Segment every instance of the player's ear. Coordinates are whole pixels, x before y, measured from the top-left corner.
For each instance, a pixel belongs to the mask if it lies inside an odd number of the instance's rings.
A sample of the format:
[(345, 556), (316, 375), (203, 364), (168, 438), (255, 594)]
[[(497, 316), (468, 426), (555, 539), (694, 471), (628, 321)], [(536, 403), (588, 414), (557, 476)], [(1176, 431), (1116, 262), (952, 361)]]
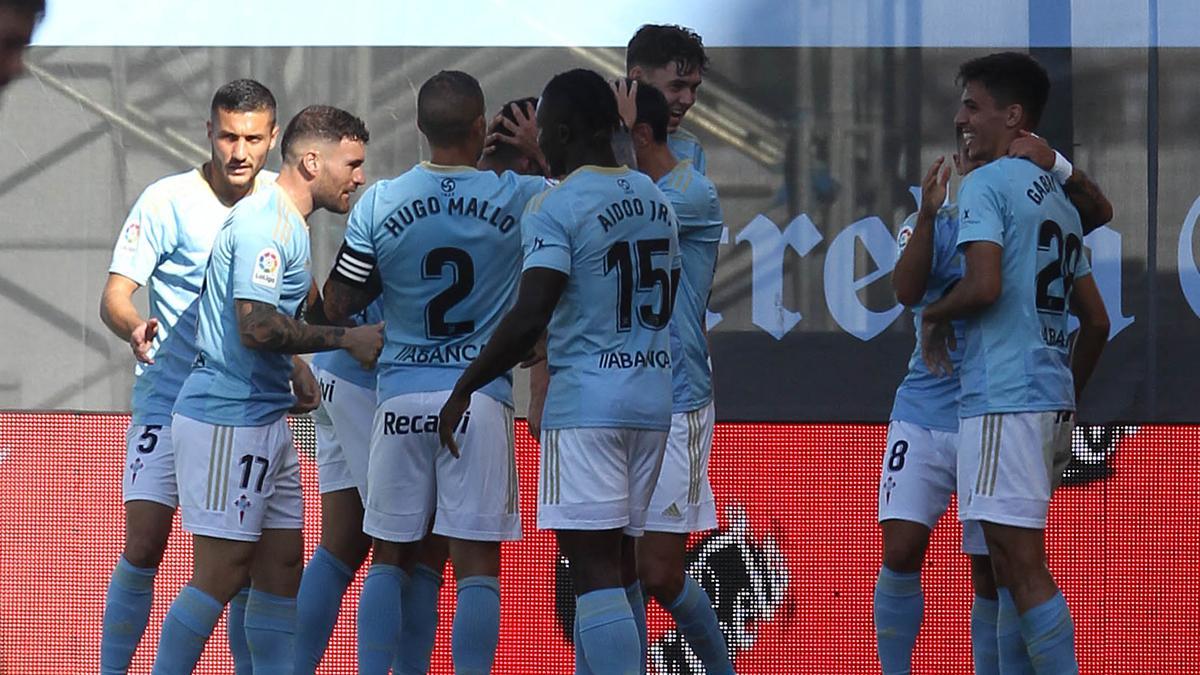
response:
[(627, 76), (631, 79), (640, 81), (643, 77), (645, 73), (640, 65), (635, 65), (628, 71)]
[(207, 137), (211, 143), (213, 139), (213, 124), (211, 118), (208, 120), (206, 120), (206, 129)]
[(484, 115), (481, 115), (476, 118), (472, 125), (472, 131), (478, 138), (482, 139), (486, 138), (488, 124)]
[(633, 142), (635, 148), (639, 150), (650, 146), (653, 141), (653, 132), (649, 124), (643, 123), (636, 123), (630, 131)]
[(1018, 103), (1014, 103), (1006, 106), (1006, 116), (1005, 123), (1007, 128), (1021, 128), (1024, 120), (1024, 109), (1022, 105)]
[(273, 124), (271, 132), (270, 131), (269, 150), (274, 149), (277, 139), (279, 132), (279, 128), (277, 124)]
[(303, 154), (301, 161), (301, 165), (307, 174), (312, 177), (317, 177), (320, 173), (320, 157), (319, 152), (314, 149), (310, 149)]

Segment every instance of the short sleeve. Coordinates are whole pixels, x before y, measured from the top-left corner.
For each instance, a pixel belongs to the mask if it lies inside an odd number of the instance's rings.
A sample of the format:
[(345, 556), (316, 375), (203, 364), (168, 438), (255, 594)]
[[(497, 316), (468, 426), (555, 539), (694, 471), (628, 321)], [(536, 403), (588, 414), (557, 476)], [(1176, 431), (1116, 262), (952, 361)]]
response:
[(693, 165), (696, 170), (703, 174), (707, 175), (707, 165), (706, 154), (701, 144), (698, 141), (694, 143)]
[(901, 253), (905, 250), (915, 230), (916, 224), (917, 212), (913, 212), (902, 222), (897, 232), (897, 240), (898, 252)]
[(373, 234), (374, 224), (374, 206), (377, 182), (366, 190), (351, 211), (347, 220), (345, 235), (345, 242), (347, 246), (357, 252), (367, 254), (372, 257), (376, 256)]
[(143, 286), (147, 283), (160, 261), (173, 250), (177, 241), (176, 222), (168, 202), (155, 196), (149, 188), (136, 201), (126, 219), (115, 244), (109, 272), (124, 276)]
[(572, 268), (572, 249), (570, 236), (560, 218), (556, 217), (546, 210), (544, 200), (532, 200), (522, 217), (521, 227), (524, 256), (523, 270), (539, 267), (553, 269), (569, 276)]
[[(233, 228), (231, 232), (232, 261), (231, 270), (233, 297), (239, 300), (251, 300), (278, 306), (280, 301), (286, 260), (284, 246), (268, 235), (270, 228), (257, 227), (254, 223), (240, 220), (236, 212), (227, 227)], [(257, 214), (248, 214), (252, 218)]]
[(1092, 274), (1092, 270), (1089, 259), (1089, 256), (1086, 250), (1082, 250), (1076, 268), (1074, 276), (1078, 278), (1084, 277)]
[(1003, 180), (1003, 176), (996, 172), (985, 169), (977, 170), (977, 174), (970, 176), (961, 187), (959, 197), (959, 213), (960, 223), (957, 244), (960, 247), (967, 243), (978, 241), (987, 241), (1003, 246), (1004, 242), (1003, 234), (1006, 209), (1006, 200), (1004, 192), (996, 183)]

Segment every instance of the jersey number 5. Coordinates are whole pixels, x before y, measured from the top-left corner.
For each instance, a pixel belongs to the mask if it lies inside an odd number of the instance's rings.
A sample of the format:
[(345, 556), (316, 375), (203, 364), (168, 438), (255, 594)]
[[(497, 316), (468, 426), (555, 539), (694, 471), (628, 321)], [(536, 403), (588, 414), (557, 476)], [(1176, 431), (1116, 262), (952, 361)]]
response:
[[(615, 270), (618, 284), (616, 328), (618, 332), (628, 332), (632, 326), (634, 294), (634, 285), (639, 291), (648, 292), (657, 290), (661, 293), (660, 300), (638, 307), (638, 321), (646, 328), (657, 331), (666, 327), (670, 319), (675, 292), (678, 282), (678, 274), (672, 274), (668, 268), (656, 267), (653, 260), (656, 255), (668, 255), (670, 250), (670, 240), (664, 238), (658, 239), (639, 240), (635, 242), (621, 241), (611, 246), (605, 258), (604, 270), (605, 276)], [(632, 251), (636, 248), (638, 266), (635, 279)]]
[(425, 308), (426, 335), (430, 338), (449, 338), (473, 333), (476, 325), (473, 320), (447, 322), (445, 316), (453, 307), (465, 299), (473, 289), (475, 275), (473, 261), (469, 254), (461, 249), (449, 247), (440, 247), (431, 250), (425, 257), (422, 263), (422, 277), (427, 280), (441, 279), (447, 266), (452, 268), (454, 281), (450, 286), (432, 298)]

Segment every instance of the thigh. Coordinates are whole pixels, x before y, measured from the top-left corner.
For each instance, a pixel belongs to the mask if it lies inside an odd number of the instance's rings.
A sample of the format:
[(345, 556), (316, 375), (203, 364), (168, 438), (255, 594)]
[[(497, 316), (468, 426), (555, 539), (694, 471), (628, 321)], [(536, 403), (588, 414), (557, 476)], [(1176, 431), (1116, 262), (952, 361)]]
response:
[(370, 450), (366, 504), (363, 531), (380, 540), (400, 543), (420, 541), (427, 532), (435, 509), (436, 481), (435, 455), (439, 449), (436, 418), (442, 404), (429, 394), (404, 394), (381, 402), (374, 418)]
[[(374, 415), (377, 407), (376, 394), (374, 390), (362, 387), (345, 380), (337, 381), (330, 401), (326, 406), (344, 465), (351, 485), (358, 489), (361, 495), (365, 495)], [(329, 373), (322, 373), (328, 378)]]
[(482, 541), (518, 540), (521, 534), (513, 428), (513, 408), (476, 391), (459, 429), (460, 457), (456, 458), (445, 449), (439, 448), (436, 455), (437, 510), (432, 531), (436, 534), (463, 540)]
[(180, 486), (181, 518), (184, 529), (193, 534), (212, 538), (253, 542), (258, 540), (266, 507), (263, 492), (269, 489), (268, 475), (272, 453), (267, 440), (267, 427), (233, 427), (213, 425), (176, 414), (172, 426), (176, 453), (176, 477)]
[(711, 452), (715, 417), (712, 403), (704, 408), (672, 415), (672, 425), (668, 436), (662, 464), (648, 509), (645, 530), (658, 532), (687, 533), (716, 528), (716, 511), (708, 476), (709, 459)]
[(250, 572), (252, 586), (256, 589), (284, 597), (294, 597), (298, 590), (303, 567), (303, 538), (301, 529), (286, 529), (264, 528), (260, 541), (256, 545)]
[(126, 458), (123, 481), (123, 497), (125, 502), (140, 501), (154, 502), (173, 510), (178, 506), (179, 501), (175, 470), (175, 458), (170, 424), (131, 424), (126, 433)]
[(628, 450), (628, 503), (629, 521), (624, 529), (624, 533), (631, 536), (641, 536), (646, 524), (648, 509), (661, 472), (664, 454), (666, 449), (668, 432), (647, 430), (626, 430), (626, 443)]
[(931, 530), (946, 510), (955, 487), (957, 452), (955, 445), (956, 434), (942, 432), (904, 421), (893, 420), (889, 425), (887, 440), (883, 457), (878, 497), (878, 521), (898, 520), (915, 522)]
[(622, 528), (629, 524), (629, 454), (627, 430), (606, 428), (543, 429), (541, 448), (541, 472), (539, 487), (538, 527), (542, 529), (565, 530), (606, 530)]
[[(278, 530), (301, 530), (303, 526), (303, 503), (299, 461), (290, 428), (285, 417), (270, 426), (265, 442), (269, 450), (269, 461), (261, 481), (255, 475), (253, 488), (259, 498), (265, 502), (266, 506), (261, 527)], [(248, 495), (251, 486), (246, 486), (245, 490)], [(259, 492), (260, 481), (263, 489)]]

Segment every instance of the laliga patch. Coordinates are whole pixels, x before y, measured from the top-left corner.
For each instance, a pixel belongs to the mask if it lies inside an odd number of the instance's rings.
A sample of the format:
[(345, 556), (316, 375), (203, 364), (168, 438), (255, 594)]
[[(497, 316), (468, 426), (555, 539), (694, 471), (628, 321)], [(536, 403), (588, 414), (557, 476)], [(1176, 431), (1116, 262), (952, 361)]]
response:
[(125, 226), (121, 234), (120, 241), (120, 249), (130, 252), (136, 251), (141, 232), (140, 224), (134, 221), (130, 221)]
[(278, 284), (281, 261), (278, 253), (273, 247), (267, 247), (257, 254), (252, 278), (252, 282), (257, 285), (275, 288)]
[(909, 226), (903, 226), (900, 230), (897, 236), (897, 242), (900, 251), (903, 251), (906, 247), (913, 233), (913, 228)]

